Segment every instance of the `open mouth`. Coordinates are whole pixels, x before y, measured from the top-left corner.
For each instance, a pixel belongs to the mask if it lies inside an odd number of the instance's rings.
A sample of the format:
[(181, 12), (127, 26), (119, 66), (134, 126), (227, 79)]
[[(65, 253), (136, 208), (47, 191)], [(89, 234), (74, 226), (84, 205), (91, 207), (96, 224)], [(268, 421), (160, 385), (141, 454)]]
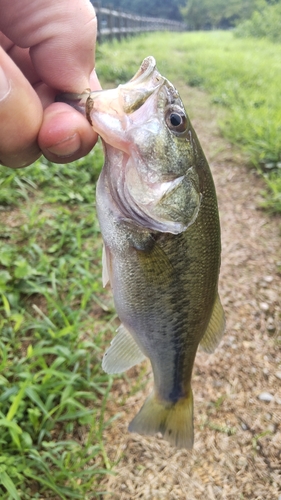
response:
[[(161, 76), (156, 67), (156, 62), (153, 56), (148, 56), (142, 63), (139, 69), (129, 82), (119, 85), (119, 88), (124, 97), (124, 110), (126, 113), (130, 113), (138, 109), (147, 98), (158, 88), (162, 85), (165, 79)], [(90, 122), (90, 112), (93, 106), (93, 102), (104, 95), (107, 96), (118, 89), (106, 90), (90, 91), (90, 89), (86, 89), (83, 93), (64, 93), (60, 94), (55, 98), (56, 102), (63, 102), (69, 104), (84, 115), (86, 115)], [(133, 90), (135, 93), (133, 96), (132, 92)]]
[(153, 56), (147, 56), (143, 61), (140, 67), (136, 73), (127, 84), (128, 85), (132, 82), (134, 83), (134, 87), (136, 84), (140, 84), (148, 80), (152, 75), (155, 70), (158, 74), (160, 78), (160, 75), (156, 69), (156, 62)]

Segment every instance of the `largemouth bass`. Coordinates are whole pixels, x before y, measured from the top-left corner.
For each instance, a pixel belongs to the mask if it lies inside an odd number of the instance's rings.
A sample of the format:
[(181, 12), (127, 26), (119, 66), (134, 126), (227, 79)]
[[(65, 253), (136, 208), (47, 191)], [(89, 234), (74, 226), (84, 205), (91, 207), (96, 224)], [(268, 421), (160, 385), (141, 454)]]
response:
[(129, 426), (129, 430), (148, 435), (160, 432), (173, 446), (191, 448), (193, 444), (193, 401), (191, 379), (194, 361), (199, 342), (205, 351), (212, 352), (220, 341), (225, 327), (224, 315), (218, 293), (218, 280), (220, 264), (220, 227), (215, 188), (209, 167), (196, 135), (191, 125), (178, 92), (172, 84), (158, 72), (154, 58), (149, 56), (143, 62), (138, 72), (129, 82), (115, 89), (95, 92), (79, 97), (76, 107), (85, 107), (87, 117), (102, 139), (105, 151), (105, 163), (97, 185), (97, 212), (104, 243), (103, 274), (104, 284), (109, 281), (113, 294), (115, 306), (121, 322), (117, 334), (104, 356), (102, 366), (107, 373), (123, 372), (148, 357), (151, 362), (155, 388)]

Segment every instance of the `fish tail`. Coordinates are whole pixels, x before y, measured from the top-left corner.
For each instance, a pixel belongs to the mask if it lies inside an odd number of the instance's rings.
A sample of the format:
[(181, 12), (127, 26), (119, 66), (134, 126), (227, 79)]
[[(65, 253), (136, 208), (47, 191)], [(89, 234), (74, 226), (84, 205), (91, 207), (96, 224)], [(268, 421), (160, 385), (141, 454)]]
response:
[(153, 435), (159, 432), (162, 434), (164, 439), (168, 441), (172, 445), (179, 448), (185, 448), (192, 449), (194, 440), (193, 421), (193, 395), (190, 387), (188, 395), (174, 403), (167, 402), (159, 400), (153, 392), (149, 395), (139, 412), (132, 421), (129, 426), (129, 431), (147, 435)]

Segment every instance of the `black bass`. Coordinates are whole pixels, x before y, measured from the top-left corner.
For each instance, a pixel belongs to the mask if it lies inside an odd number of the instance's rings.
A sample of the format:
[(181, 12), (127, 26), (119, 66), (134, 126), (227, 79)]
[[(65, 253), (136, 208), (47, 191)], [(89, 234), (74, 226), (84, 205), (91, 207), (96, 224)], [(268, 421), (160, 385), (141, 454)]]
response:
[(154, 58), (147, 57), (138, 72), (128, 83), (111, 90), (93, 92), (84, 98), (88, 118), (102, 139), (105, 151), (105, 163), (97, 185), (97, 211), (104, 243), (103, 283), (110, 282), (116, 309), (122, 323), (103, 359), (103, 369), (109, 373), (118, 373), (126, 370), (148, 357), (151, 361), (155, 388), (129, 426), (129, 430), (143, 434), (161, 433), (173, 446), (191, 448), (193, 444), (193, 401), (191, 379), (194, 361), (199, 342), (205, 351), (212, 352), (220, 341), (225, 327), (224, 315), (218, 293), (218, 280), (220, 264), (220, 227), (215, 188), (209, 167), (196, 135), (191, 125), (178, 92), (171, 83), (158, 72)]

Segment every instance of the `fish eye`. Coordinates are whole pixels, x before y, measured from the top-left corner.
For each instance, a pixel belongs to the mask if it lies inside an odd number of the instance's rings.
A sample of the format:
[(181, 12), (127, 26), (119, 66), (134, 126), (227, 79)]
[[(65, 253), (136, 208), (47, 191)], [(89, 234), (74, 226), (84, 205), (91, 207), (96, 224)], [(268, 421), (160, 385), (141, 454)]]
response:
[(184, 133), (187, 127), (187, 119), (185, 114), (180, 110), (175, 110), (173, 111), (169, 110), (166, 114), (166, 123), (169, 129), (173, 132), (178, 133)]

